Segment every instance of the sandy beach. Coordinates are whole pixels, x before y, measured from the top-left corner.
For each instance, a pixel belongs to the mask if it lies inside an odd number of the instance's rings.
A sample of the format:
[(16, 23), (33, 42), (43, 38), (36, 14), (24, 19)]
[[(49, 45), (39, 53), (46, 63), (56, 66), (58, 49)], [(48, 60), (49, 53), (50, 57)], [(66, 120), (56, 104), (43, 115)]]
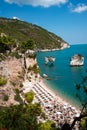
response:
[[(38, 85), (42, 88), (43, 92), (42, 90), (42, 95), (44, 90), (48, 92), (48, 94), (49, 92), (51, 96), (52, 94), (53, 99), (55, 99), (62, 104), (68, 104), (64, 99), (60, 97), (57, 93), (48, 86), (46, 84), (43, 79), (37, 80), (35, 81), (33, 78), (32, 82), (29, 82), (27, 79), (24, 83), (23, 92), (26, 93), (29, 91), (34, 89), (34, 86), (36, 89)], [(36, 98), (35, 100), (37, 100)], [(76, 107), (76, 109), (77, 109), (77, 108)]]
[[(58, 92), (55, 91), (57, 90), (54, 90), (48, 85), (43, 81), (45, 80), (42, 80), (41, 83), (44, 88), (45, 88), (53, 95), (57, 98), (57, 100), (63, 104), (67, 104), (73, 107), (78, 111), (80, 111), (80, 107), (76, 105), (69, 101), (69, 98), (68, 100), (60, 94), (59, 96)], [(61, 95), (61, 96), (60, 97), (60, 95)]]
[[(75, 117), (80, 115), (80, 110), (76, 108), (76, 107), (71, 104), (67, 102), (57, 94), (51, 89), (50, 88), (50, 87), (46, 85), (41, 77), (40, 77), (36, 80), (35, 81), (34, 77), (30, 83), (27, 79), (23, 84), (24, 86), (22, 89), (24, 94), (25, 93), (26, 93), (31, 90), (33, 91), (35, 95), (34, 102), (39, 102), (41, 104), (42, 108), (45, 113), (47, 117), (47, 119), (53, 120), (56, 124), (57, 127), (61, 127), (61, 123), (62, 124), (67, 121), (70, 125), (71, 124), (74, 118)], [(78, 130), (78, 124), (75, 125), (76, 129), (77, 130)]]
[(48, 86), (46, 84), (43, 80), (40, 82), (39, 83), (40, 85), (54, 97), (54, 99), (55, 99), (62, 104), (68, 104), (64, 99), (60, 97), (57, 93)]

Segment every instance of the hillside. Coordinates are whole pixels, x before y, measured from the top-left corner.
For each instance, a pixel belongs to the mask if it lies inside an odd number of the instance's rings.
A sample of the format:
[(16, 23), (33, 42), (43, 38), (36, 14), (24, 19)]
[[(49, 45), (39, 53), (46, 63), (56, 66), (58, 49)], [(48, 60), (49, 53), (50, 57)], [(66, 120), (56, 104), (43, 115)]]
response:
[(33, 39), (35, 41), (36, 47), (36, 48), (41, 49), (49, 49), (60, 48), (64, 46), (68, 46), (69, 44), (66, 42), (60, 37), (50, 32), (49, 32), (46, 30), (36, 25), (31, 24), (26, 22), (15, 19), (0, 18), (0, 34), (3, 33), (4, 33), (9, 36), (21, 42), (26, 41), (29, 39)]

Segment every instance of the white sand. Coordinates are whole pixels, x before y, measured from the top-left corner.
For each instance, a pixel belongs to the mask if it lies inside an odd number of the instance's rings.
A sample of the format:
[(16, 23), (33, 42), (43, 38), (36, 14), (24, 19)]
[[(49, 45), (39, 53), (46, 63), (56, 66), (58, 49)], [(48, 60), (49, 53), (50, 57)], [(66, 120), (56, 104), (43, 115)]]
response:
[[(79, 108), (76, 107), (72, 104), (71, 104), (64, 99), (62, 98), (64, 97), (61, 97), (57, 94), (59, 93), (57, 93), (48, 86), (47, 87), (46, 83), (44, 83), (43, 79), (40, 77), (36, 79), (38, 80), (33, 79), (35, 78), (33, 77), (31, 82), (27, 81), (24, 83), (23, 92), (25, 93), (31, 90), (32, 90), (33, 85), (35, 88), (35, 84), (38, 85), (36, 84), (40, 84), (41, 88), (45, 89), (46, 91), (52, 95), (54, 99), (52, 100), (55, 100), (59, 102), (60, 104), (69, 106), (75, 108), (76, 111), (80, 112)], [(43, 92), (42, 93), (43, 95)]]
[(79, 111), (81, 110), (69, 102), (67, 102), (64, 98), (59, 96), (58, 93), (57, 93), (52, 89), (48, 86), (46, 84), (42, 79), (39, 83), (42, 87), (52, 95), (53, 95), (54, 98), (61, 104), (70, 106), (74, 108), (78, 111)]

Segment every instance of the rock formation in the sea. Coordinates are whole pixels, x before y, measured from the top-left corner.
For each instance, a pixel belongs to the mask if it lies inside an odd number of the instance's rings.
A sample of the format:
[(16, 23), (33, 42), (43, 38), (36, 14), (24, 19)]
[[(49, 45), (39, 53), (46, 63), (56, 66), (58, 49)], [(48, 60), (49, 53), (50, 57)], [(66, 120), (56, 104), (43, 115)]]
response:
[(50, 56), (46, 56), (48, 57), (45, 57), (45, 64), (49, 64), (52, 65), (55, 61), (55, 57)]
[(70, 62), (70, 66), (80, 66), (84, 65), (84, 57), (83, 56), (79, 54), (75, 54), (71, 59)]

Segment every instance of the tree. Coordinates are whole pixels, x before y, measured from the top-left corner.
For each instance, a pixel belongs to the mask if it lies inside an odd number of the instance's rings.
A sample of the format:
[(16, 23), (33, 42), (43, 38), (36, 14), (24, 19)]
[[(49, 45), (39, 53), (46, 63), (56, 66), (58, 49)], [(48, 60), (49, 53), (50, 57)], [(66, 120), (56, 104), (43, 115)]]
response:
[(39, 126), (38, 130), (56, 130), (56, 126), (55, 123), (49, 120), (44, 123), (40, 123)]
[(31, 49), (29, 50), (33, 50), (35, 46), (35, 44), (34, 40), (30, 39), (26, 42), (26, 48)]
[(37, 117), (40, 116), (41, 112), (42, 114), (42, 110), (40, 104), (35, 104), (25, 105), (22, 104), (18, 105), (12, 106), (5, 108), (1, 108), (0, 106), (0, 130), (4, 129), (9, 130), (38, 130), (38, 122)]
[(15, 40), (10, 37), (6, 36), (2, 36), (4, 37), (0, 37), (0, 52), (6, 52), (6, 50), (7, 50), (11, 51), (15, 46), (16, 48), (16, 45)]
[(35, 44), (34, 40), (30, 39), (29, 40), (25, 42), (21, 42), (19, 45), (19, 49), (23, 52), (26, 52), (28, 49), (33, 50), (34, 50)]
[(25, 117), (27, 117), (26, 120), (27, 118), (28, 126), (28, 130), (38, 130), (38, 122), (37, 117), (41, 115), (42, 111), (41, 105), (38, 103), (34, 103), (36, 104), (31, 104), (27, 105), (26, 113)]
[(25, 97), (28, 103), (31, 103), (32, 102), (34, 98), (34, 94), (33, 91), (29, 91), (29, 92), (25, 94)]
[(26, 130), (26, 124), (25, 126), (26, 123), (23, 117), (23, 114), (22, 114), (24, 111), (23, 105), (19, 105), (15, 106), (11, 106), (6, 108), (1, 109), (0, 107), (0, 129), (5, 128), (3, 129), (10, 130)]
[(36, 65), (38, 64), (34, 64), (34, 67), (33, 65), (32, 69), (36, 75), (37, 74), (40, 73), (40, 68)]

